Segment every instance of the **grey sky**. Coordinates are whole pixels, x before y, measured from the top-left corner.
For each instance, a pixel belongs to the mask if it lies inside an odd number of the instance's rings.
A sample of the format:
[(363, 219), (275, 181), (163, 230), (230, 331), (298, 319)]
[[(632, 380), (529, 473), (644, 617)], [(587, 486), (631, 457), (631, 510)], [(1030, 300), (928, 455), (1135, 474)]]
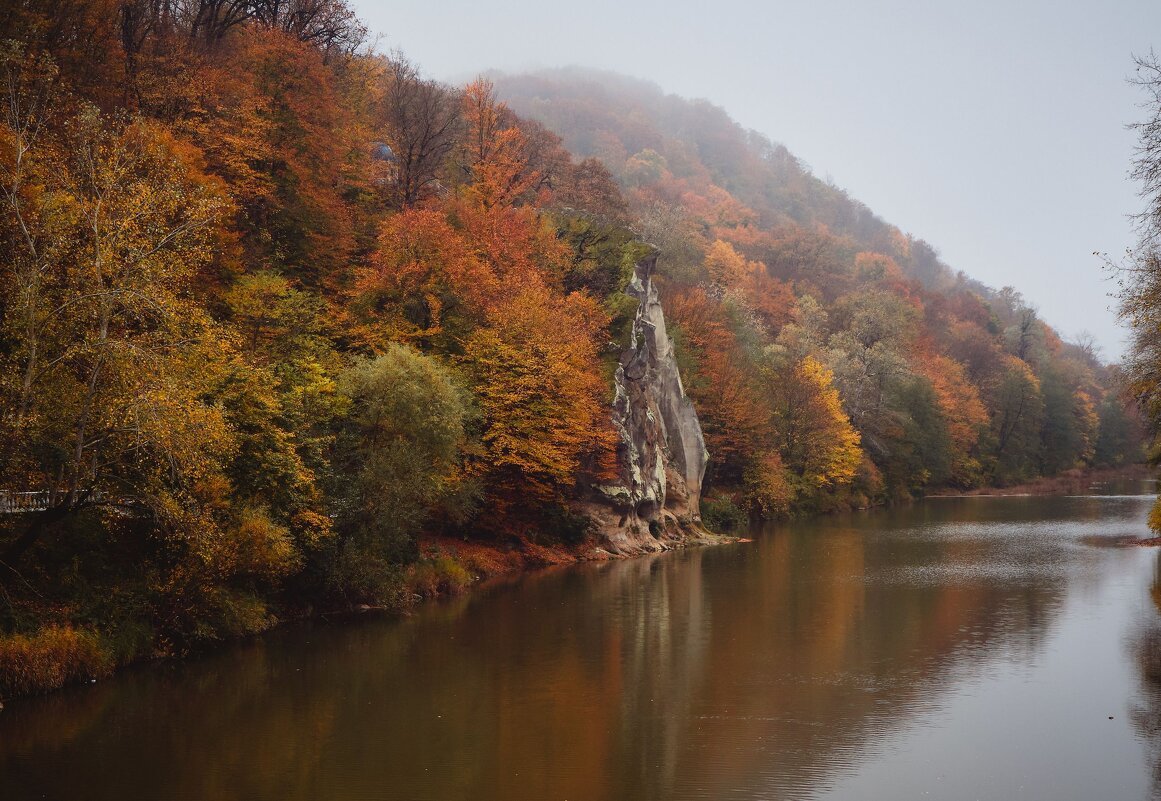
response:
[(507, 70), (575, 65), (603, 68), (654, 81), (669, 93), (706, 98), (723, 107), (741, 124), (769, 135), (888, 221), (934, 245), (951, 266), (996, 287), (1013, 284), (1067, 339), (1085, 328), (1096, 335), (1108, 359), (1119, 356), (1123, 340), (1095, 250), (1119, 255), (1133, 242), (1126, 215), (1138, 209), (1137, 189), (1126, 178), (1134, 140), (1124, 126), (1140, 117), (1142, 95), (1124, 81), (1132, 71), (1131, 55), (1161, 47), (1161, 1), (1094, 2), (860, 2), (719, 0), (713, 4), (683, 0), (591, 0), (578, 4), (535, 0), (484, 3), (466, 0), (376, 2), (356, 0), (355, 4), (384, 49), (400, 48), (434, 78), (456, 79), (492, 68)]

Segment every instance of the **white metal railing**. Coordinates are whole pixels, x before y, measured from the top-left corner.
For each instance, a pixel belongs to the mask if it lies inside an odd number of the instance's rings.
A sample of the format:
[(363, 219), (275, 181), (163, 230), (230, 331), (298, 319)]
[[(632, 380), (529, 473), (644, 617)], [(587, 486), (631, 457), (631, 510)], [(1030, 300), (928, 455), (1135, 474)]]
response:
[(44, 511), (56, 505), (60, 494), (54, 490), (23, 492), (0, 490), (0, 514), (7, 514)]

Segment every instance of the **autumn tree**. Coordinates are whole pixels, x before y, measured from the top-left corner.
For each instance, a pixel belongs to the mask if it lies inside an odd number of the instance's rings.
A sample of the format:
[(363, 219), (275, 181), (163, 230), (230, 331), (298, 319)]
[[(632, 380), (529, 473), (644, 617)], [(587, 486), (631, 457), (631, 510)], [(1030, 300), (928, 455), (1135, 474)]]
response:
[(322, 483), (332, 472), (327, 456), (334, 420), (345, 412), (346, 400), (338, 391), (337, 377), (346, 365), (326, 335), (325, 306), (319, 297), (295, 288), (283, 276), (270, 272), (242, 275), (223, 296), (244, 356), (234, 359), (211, 397), (226, 411), (237, 441), (237, 451), (227, 470), (238, 496), (250, 504), (261, 503), (275, 519), (292, 529), (301, 548), (308, 551), (319, 547), (331, 534), (332, 526), (326, 514)]
[(1038, 451), (1043, 410), (1043, 400), (1040, 380), (1026, 363), (1013, 356), (1008, 356), (998, 382), (989, 390), (988, 405), (992, 411), (991, 433), (995, 480), (1006, 483), (1025, 479), (1034, 474)]
[(683, 206), (654, 202), (640, 212), (638, 225), (644, 240), (656, 246), (661, 253), (658, 264), (661, 275), (666, 279), (694, 286), (705, 278), (704, 258), (709, 246), (704, 229)]
[(729, 311), (702, 288), (671, 292), (666, 298), (666, 316), (673, 329), (686, 389), (696, 403), (707, 446), (714, 457), (708, 469), (708, 483), (736, 484), (741, 480), (750, 458), (758, 450), (764, 434), (768, 414), (757, 386), (755, 369), (741, 342), (735, 321), (730, 319)]
[(826, 343), (845, 408), (862, 436), (864, 445), (874, 455), (885, 458), (890, 449), (889, 441), (897, 434), (900, 417), (898, 395), (907, 373), (908, 342), (916, 314), (914, 309), (893, 293), (879, 292), (850, 294), (835, 304), (829, 316), (833, 333)]
[[(1156, 334), (1161, 326), (1161, 61), (1152, 52), (1147, 56), (1136, 58), (1137, 72), (1133, 82), (1146, 93), (1147, 118), (1132, 125), (1139, 139), (1130, 174), (1139, 182), (1144, 208), (1135, 219), (1138, 235), (1137, 247), (1130, 255), (1129, 263), (1120, 270), (1120, 313), (1131, 329), (1131, 355), (1127, 365), (1131, 390), (1149, 424), (1152, 441), (1149, 452), (1150, 459), (1156, 462), (1161, 425), (1161, 344)], [(1161, 531), (1161, 501), (1150, 514), (1150, 527)]]
[(19, 378), (6, 384), (14, 393), (16, 415), (8, 423), (10, 434), (31, 444), (42, 437), (56, 443), (36, 469), (42, 480), (60, 486), (62, 508), (73, 508), (102, 496), (150, 498), (187, 469), (195, 474), (207, 468), (194, 432), (201, 426), (208, 430), (204, 446), (212, 448), (214, 426), (221, 428), (220, 414), (199, 399), (212, 372), (195, 367), (199, 359), (218, 363), (215, 327), (191, 294), (198, 269), (209, 258), (212, 224), (227, 209), (215, 187), (182, 158), (181, 148), (163, 133), (143, 121), (114, 122), (87, 108), (72, 120), (69, 136), (24, 152), (20, 169), (36, 167), (40, 184), (32, 196), (11, 188), (5, 223), (20, 231), (30, 260), (21, 259), (7, 278), (20, 304), (6, 308), (5, 323), (12, 342)]
[(410, 342), (418, 345), (450, 348), (452, 341), (480, 323), (483, 310), (500, 291), (496, 276), (462, 232), (455, 229), (443, 211), (408, 209), (385, 220), (379, 233), (378, 246), (368, 266), (357, 272), (352, 294), (353, 333), (359, 342), (373, 351), (380, 352), (391, 342)]
[(975, 487), (983, 481), (979, 444), (981, 435), (987, 428), (989, 418), (978, 389), (968, 378), (965, 368), (958, 362), (946, 356), (937, 354), (923, 354), (918, 361), (919, 371), (930, 383), (946, 427), (949, 440), (949, 480), (959, 487)]
[(465, 339), (461, 361), (472, 382), (482, 419), (483, 457), (476, 461), (474, 470), (484, 478), (495, 499), (511, 510), (517, 498), (545, 503), (559, 501), (567, 494), (583, 469), (596, 474), (606, 465), (615, 443), (607, 402), (608, 389), (598, 361), (598, 344), (608, 318), (590, 298), (577, 292), (560, 299), (538, 282), (518, 288), (512, 296), (488, 311), (488, 324)]
[(592, 215), (604, 222), (616, 225), (626, 225), (630, 220), (629, 210), (612, 174), (604, 163), (594, 158), (585, 158), (578, 163), (565, 165), (562, 174), (553, 182), (551, 202), (555, 207), (575, 210)]
[(765, 355), (762, 374), (763, 386), (770, 403), (773, 444), (790, 475), (796, 492), (801, 497), (809, 498), (821, 490), (850, 483), (854, 479), (861, 455), (858, 436), (844, 411), (831, 371), (810, 355), (796, 361), (781, 349), (771, 347)]
[(513, 206), (524, 194), (537, 186), (542, 174), (532, 165), (526, 136), (513, 122), (506, 106), (496, 98), (494, 84), (483, 78), (471, 82), (464, 90), (462, 104), (465, 129), (460, 158), (462, 167), (470, 181), (464, 191), (471, 203), (485, 210)]
[(325, 55), (353, 53), (364, 43), (368, 31), (345, 0), (251, 0), (253, 17), (259, 23), (268, 27), (278, 29), (321, 50)]

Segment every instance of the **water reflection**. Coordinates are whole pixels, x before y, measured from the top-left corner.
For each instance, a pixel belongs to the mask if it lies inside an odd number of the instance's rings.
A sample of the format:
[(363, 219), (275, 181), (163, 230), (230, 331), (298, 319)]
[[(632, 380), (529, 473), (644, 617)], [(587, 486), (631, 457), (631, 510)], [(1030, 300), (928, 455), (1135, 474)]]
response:
[(1142, 608), (1129, 644), (1129, 650), (1136, 664), (1140, 685), (1140, 692), (1131, 712), (1133, 724), (1148, 745), (1151, 763), (1152, 791), (1153, 798), (1161, 798), (1161, 552), (1154, 560), (1153, 578), (1148, 591), (1153, 608)]
[[(1138, 525), (1147, 503), (1140, 498), (950, 499), (906, 509), (770, 529), (752, 543), (544, 573), (491, 587), (401, 620), (303, 625), (194, 663), (138, 670), (92, 688), (14, 704), (0, 716), (0, 798), (235, 799), (599, 799), (756, 798), (885, 797), (862, 772), (900, 750), (892, 744), (916, 728), (957, 725), (945, 716), (961, 689), (1005, 678), (1005, 665), (1015, 665), (1012, 688), (1052, 657), (1054, 631), (1108, 624), (1080, 602), (1128, 572), (1140, 554), (1085, 547), (1083, 537)], [(1161, 760), (1161, 700), (1140, 713)]]

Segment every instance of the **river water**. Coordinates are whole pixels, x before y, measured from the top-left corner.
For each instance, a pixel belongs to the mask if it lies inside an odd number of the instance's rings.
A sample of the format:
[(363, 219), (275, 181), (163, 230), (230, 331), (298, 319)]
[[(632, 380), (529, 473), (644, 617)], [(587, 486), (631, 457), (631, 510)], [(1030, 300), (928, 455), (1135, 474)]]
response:
[(98, 799), (176, 801), (530, 800), (673, 799), (1040, 799), (1050, 801), (1161, 798), (1161, 571), (1155, 549), (1101, 547), (1102, 538), (1143, 534), (1153, 486), (1136, 484), (1115, 494), (1067, 497), (933, 499), (918, 505), (770, 528), (744, 543), (532, 574), (486, 587), (404, 618), (304, 623), (187, 663), (135, 668), (98, 685), (11, 703), (0, 715), (0, 799)]

